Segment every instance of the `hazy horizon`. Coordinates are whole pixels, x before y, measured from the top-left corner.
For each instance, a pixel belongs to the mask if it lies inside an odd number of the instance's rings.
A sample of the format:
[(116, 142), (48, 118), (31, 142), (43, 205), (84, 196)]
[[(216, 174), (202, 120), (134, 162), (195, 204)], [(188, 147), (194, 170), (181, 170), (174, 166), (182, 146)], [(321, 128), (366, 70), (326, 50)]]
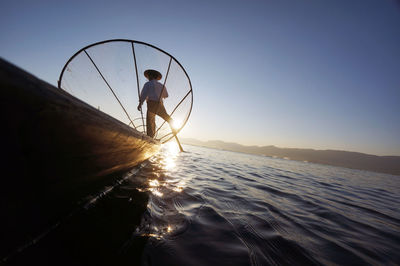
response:
[(253, 1), (208, 1), (196, 2), (188, 1), (148, 2), (106, 1), (86, 2), (70, 1), (61, 3), (49, 1), (22, 2), (5, 0), (0, 3), (3, 15), (0, 19), (0, 56), (43, 80), (56, 85), (62, 67), (74, 53), (86, 45), (107, 39), (124, 38), (150, 43), (170, 53), (182, 64), (191, 79), (194, 99), (192, 114), (180, 137), (204, 140), (220, 140), (248, 145), (355, 151), (368, 154), (400, 156), (400, 24), (400, 5), (395, 1), (386, 0), (348, 1)]
[[(237, 144), (248, 147), (253, 146), (260, 147), (264, 147), (273, 146), (278, 148), (287, 149), (309, 149), (318, 151), (318, 150), (322, 151), (327, 150), (341, 151), (350, 152), (362, 153), (363, 154), (381, 156), (400, 156), (400, 155), (386, 154), (375, 154), (362, 152), (354, 150), (337, 149), (333, 148), (322, 148), (304, 147), (292, 146), (288, 147), (271, 144), (260, 145), (254, 144), (244, 144), (239, 142), (231, 141), (227, 141), (219, 139), (213, 139), (203, 140), (195, 138), (186, 137), (182, 137), (183, 144), (185, 140), (189, 140), (191, 139), (197, 141), (204, 142), (208, 142), (219, 141), (230, 144), (230, 143), (235, 144)], [(175, 140), (170, 140), (173, 141)]]

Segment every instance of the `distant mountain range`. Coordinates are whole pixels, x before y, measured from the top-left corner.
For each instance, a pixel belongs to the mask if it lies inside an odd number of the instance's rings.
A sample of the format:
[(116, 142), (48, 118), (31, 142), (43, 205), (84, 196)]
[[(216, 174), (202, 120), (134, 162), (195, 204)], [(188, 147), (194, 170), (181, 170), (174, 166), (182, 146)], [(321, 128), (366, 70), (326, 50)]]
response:
[(185, 144), (200, 146), (230, 151), (261, 155), (294, 160), (300, 161), (304, 161), (321, 164), (371, 171), (396, 175), (400, 175), (400, 156), (379, 156), (347, 151), (331, 150), (298, 149), (296, 148), (281, 148), (273, 146), (246, 146), (235, 143), (230, 143), (216, 140), (210, 141), (201, 141), (194, 139), (185, 138), (180, 141)]

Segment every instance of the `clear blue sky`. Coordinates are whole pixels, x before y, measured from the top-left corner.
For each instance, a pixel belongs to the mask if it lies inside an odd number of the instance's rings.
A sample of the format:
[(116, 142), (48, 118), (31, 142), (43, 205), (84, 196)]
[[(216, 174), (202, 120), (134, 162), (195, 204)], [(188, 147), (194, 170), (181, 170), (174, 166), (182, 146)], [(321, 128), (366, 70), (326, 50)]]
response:
[(187, 126), (182, 132), (182, 137), (191, 137), (203, 140), (217, 139), (249, 145), (273, 145), (284, 147), (351, 150), (381, 155), (400, 155), (400, 3), (393, 0), (353, 0), (233, 1), (17, 1), (1, 0), (0, 5), (0, 56), (41, 78), (55, 85), (62, 68), (71, 55), (84, 46), (104, 39), (125, 38), (147, 42), (159, 47), (173, 55), (183, 64), (191, 79), (194, 91), (194, 105), (192, 115)]

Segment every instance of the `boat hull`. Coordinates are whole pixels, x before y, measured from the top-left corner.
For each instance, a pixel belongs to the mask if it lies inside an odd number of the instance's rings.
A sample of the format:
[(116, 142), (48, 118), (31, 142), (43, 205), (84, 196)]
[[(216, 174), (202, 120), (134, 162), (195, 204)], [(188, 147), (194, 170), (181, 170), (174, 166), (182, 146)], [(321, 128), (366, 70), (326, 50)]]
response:
[(5, 256), (34, 236), (41, 233), (75, 208), (84, 197), (111, 183), (124, 172), (144, 161), (157, 152), (160, 147), (159, 143), (121, 122), (83, 102), (64, 91), (38, 79), (26, 72), (0, 59), (0, 77), (1, 103), (0, 108), (2, 129), (1, 134), (3, 159), (1, 161), (2, 184), (0, 190), (0, 197), (2, 216), (0, 231), (1, 239), (0, 247), (1, 257)]

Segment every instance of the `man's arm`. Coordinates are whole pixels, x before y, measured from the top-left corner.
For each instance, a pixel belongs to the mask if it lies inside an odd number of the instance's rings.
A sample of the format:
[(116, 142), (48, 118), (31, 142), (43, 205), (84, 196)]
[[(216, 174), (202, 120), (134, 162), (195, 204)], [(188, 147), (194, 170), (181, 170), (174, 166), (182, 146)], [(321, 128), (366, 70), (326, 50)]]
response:
[(147, 96), (147, 92), (148, 90), (146, 85), (147, 83), (144, 85), (139, 98), (139, 103), (137, 107), (138, 110), (141, 111), (143, 102), (146, 100)]
[(164, 85), (162, 96), (162, 98), (167, 98), (169, 95), (166, 87)]
[(144, 103), (141, 102), (140, 101), (137, 107), (137, 109), (138, 111), (142, 111), (142, 104)]

